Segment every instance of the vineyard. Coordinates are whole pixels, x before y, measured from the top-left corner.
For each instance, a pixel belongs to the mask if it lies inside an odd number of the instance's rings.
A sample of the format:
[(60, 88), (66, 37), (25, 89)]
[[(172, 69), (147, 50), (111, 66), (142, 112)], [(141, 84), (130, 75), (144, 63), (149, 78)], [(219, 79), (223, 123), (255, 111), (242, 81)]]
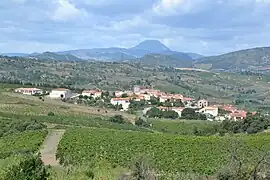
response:
[(208, 122), (210, 121), (186, 120), (177, 121), (171, 120), (157, 120), (153, 119), (155, 120), (151, 120), (152, 125), (151, 129), (153, 129), (153, 130), (165, 133), (169, 133), (183, 135), (194, 135), (194, 132), (195, 130), (199, 132), (207, 132), (203, 135), (213, 134), (214, 126), (218, 123)]
[(20, 133), (14, 134), (1, 138), (0, 139), (0, 159), (3, 159), (13, 154), (21, 153), (26, 152), (36, 152), (42, 143), (46, 136), (47, 135), (47, 131), (41, 130), (43, 131), (31, 131)]
[[(231, 154), (230, 151), (232, 147), (230, 144), (231, 140), (226, 137), (217, 137), (213, 136), (205, 137), (183, 136), (178, 136), (167, 134), (160, 134), (136, 132), (102, 129), (93, 129), (74, 128), (67, 130), (59, 145), (57, 155), (61, 162), (67, 162), (75, 164), (80, 164), (84, 162), (90, 162), (97, 157), (97, 159), (102, 158), (107, 160), (113, 164), (125, 167), (129, 164), (133, 157), (141, 153), (150, 155), (153, 159), (157, 168), (165, 171), (194, 172), (202, 174), (213, 174), (220, 168), (227, 164)], [(250, 165), (257, 157), (260, 153), (270, 149), (270, 136), (265, 134), (261, 134), (250, 136), (234, 136), (239, 142), (239, 155), (244, 161), (246, 165)]]

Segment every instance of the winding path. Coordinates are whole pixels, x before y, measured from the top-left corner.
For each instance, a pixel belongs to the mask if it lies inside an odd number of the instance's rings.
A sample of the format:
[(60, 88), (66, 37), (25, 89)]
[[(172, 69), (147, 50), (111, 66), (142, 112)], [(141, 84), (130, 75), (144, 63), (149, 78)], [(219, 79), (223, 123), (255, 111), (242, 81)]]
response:
[(45, 165), (58, 166), (59, 164), (56, 158), (56, 154), (58, 145), (62, 137), (65, 132), (65, 130), (52, 129), (48, 134), (42, 146), (40, 151), (41, 155), (41, 159)]

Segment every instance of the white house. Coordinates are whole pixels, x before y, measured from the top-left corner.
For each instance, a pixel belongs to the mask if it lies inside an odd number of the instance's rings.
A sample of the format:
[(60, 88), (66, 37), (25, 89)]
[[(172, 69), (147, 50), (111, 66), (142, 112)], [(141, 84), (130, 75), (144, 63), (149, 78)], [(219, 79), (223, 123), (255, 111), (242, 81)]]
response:
[(124, 111), (128, 110), (130, 102), (130, 98), (112, 98), (110, 102), (111, 104), (116, 105), (122, 105), (122, 107)]
[(19, 88), (15, 89), (16, 94), (17, 93), (20, 93), (28, 95), (41, 94), (42, 94), (42, 90), (37, 88)]
[(84, 90), (82, 93), (83, 96), (89, 96), (90, 98), (90, 96), (94, 98), (96, 98), (101, 97), (102, 93), (102, 91), (98, 90)]
[(50, 94), (49, 95), (50, 98), (55, 99), (60, 99), (58, 98), (62, 99), (69, 98), (73, 96), (72, 92), (71, 91), (71, 90), (63, 88), (58, 88), (53, 90), (52, 90)]
[(205, 107), (201, 109), (200, 108), (199, 113), (205, 114), (209, 114), (213, 116), (213, 117), (217, 117), (218, 115), (218, 107)]
[(197, 105), (199, 108), (203, 108), (208, 106), (208, 101), (204, 99), (202, 99), (198, 101)]

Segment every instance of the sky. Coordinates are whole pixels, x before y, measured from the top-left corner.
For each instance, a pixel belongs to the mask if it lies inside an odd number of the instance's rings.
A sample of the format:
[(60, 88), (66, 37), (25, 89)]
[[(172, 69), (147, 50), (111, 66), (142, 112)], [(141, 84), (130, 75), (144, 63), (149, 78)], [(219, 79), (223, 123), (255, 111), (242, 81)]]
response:
[(184, 52), (192, 52), (207, 55), (215, 55), (229, 52), (237, 50), (263, 46), (270, 46), (270, 0), (1, 0), (0, 3), (0, 52), (5, 53), (15, 52), (26, 53), (50, 51), (58, 51), (76, 49), (84, 49), (100, 47), (132, 47), (144, 40), (151, 39), (159, 40), (173, 50)]

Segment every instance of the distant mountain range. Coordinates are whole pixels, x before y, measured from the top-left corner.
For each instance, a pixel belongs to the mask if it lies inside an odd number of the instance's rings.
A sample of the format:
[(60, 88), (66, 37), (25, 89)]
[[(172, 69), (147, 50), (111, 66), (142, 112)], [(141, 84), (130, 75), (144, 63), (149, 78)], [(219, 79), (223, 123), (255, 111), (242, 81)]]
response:
[(157, 40), (146, 40), (131, 48), (120, 48), (116, 47), (108, 48), (104, 48), (82, 49), (72, 50), (57, 52), (49, 52), (39, 53), (27, 54), (13, 53), (1, 54), (8, 56), (19, 56), (35, 58), (39, 59), (43, 59), (48, 58), (46, 59), (65, 60), (72, 60), (73, 57), (75, 61), (82, 60), (88, 60), (107, 61), (111, 61), (132, 60), (146, 56), (144, 55), (152, 54), (156, 54), (177, 56), (177, 58), (184, 60), (193, 60), (203, 56), (195, 53), (186, 53), (174, 51), (171, 50), (159, 41)]
[(237, 51), (216, 56), (205, 57), (198, 59), (194, 62), (193, 67), (198, 68), (210, 70), (216, 70), (235, 71), (246, 70), (255, 71), (270, 70), (270, 47), (257, 47), (259, 48), (255, 48)]
[(136, 62), (152, 65), (160, 65), (180, 67), (190, 67), (209, 70), (220, 71), (232, 71), (234, 72), (242, 70), (261, 71), (270, 71), (270, 47), (261, 47), (237, 51), (215, 56), (204, 57), (204, 56), (194, 53), (189, 53), (179, 52), (171, 50), (159, 41), (155, 40), (146, 40), (131, 48), (117, 48), (119, 47), (105, 48), (82, 49), (56, 52), (50, 52), (26, 54), (20, 53), (12, 53), (0, 54), (0, 55), (29, 57), (35, 59), (49, 59), (53, 60), (76, 61), (91, 61), (95, 60), (97, 61)]

